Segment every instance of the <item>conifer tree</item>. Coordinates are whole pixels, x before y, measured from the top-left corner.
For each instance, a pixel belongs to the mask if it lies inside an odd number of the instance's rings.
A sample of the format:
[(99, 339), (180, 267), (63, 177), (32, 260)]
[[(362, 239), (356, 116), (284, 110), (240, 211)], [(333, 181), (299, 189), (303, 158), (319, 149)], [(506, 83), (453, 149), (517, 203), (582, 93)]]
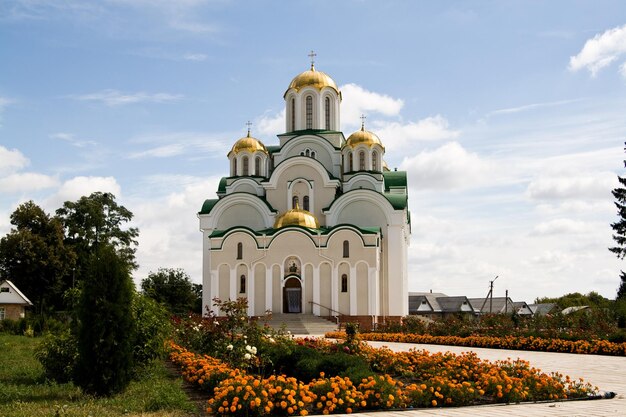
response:
[[(626, 177), (617, 176), (621, 186), (613, 190), (612, 193), (615, 198), (615, 204), (618, 210), (619, 221), (611, 224), (612, 229), (614, 230), (613, 239), (617, 242), (617, 246), (609, 248), (610, 251), (616, 254), (618, 258), (623, 259), (626, 254)], [(617, 299), (626, 299), (626, 273), (622, 270), (620, 275), (621, 283), (617, 292)], [(624, 160), (625, 168), (626, 166), (626, 160)], [(625, 144), (625, 152), (626, 150), (626, 142)]]
[(134, 290), (127, 262), (119, 256), (114, 247), (107, 244), (98, 244), (87, 265), (87, 271), (83, 284), (79, 310), (78, 345), (79, 357), (76, 368), (75, 382), (87, 393), (99, 396), (107, 396), (122, 391), (131, 380), (134, 334), (133, 317), (131, 307)]

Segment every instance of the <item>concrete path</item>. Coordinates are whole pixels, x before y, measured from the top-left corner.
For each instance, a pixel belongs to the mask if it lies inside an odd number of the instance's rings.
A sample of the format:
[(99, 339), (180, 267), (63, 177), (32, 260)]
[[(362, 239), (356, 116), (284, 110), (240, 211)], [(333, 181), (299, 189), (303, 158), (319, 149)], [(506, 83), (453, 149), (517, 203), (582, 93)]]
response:
[(604, 391), (612, 391), (618, 393), (614, 399), (544, 403), (534, 403), (503, 405), (489, 405), (466, 407), (425, 409), (391, 412), (387, 411), (381, 412), (359, 413), (360, 417), (376, 417), (391, 416), (395, 417), (430, 416), (482, 416), (486, 417), (513, 416), (533, 417), (538, 416), (584, 417), (591, 416), (626, 416), (626, 357), (618, 357), (606, 356), (508, 350), (417, 344), (382, 342), (367, 342), (376, 347), (386, 346), (395, 351), (404, 351), (414, 348), (427, 350), (431, 352), (448, 352), (459, 353), (469, 351), (475, 352), (479, 358), (492, 361), (519, 358), (529, 361), (532, 366), (539, 368), (544, 372), (558, 372), (573, 378), (581, 378)]

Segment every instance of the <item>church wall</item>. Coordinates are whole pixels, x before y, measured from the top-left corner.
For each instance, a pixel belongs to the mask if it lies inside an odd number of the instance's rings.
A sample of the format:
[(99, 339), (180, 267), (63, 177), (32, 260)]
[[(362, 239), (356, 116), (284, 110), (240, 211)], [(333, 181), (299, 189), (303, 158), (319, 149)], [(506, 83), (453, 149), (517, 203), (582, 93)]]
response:
[[(354, 290), (350, 284), (351, 279), (350, 267), (347, 262), (343, 262), (338, 265), (338, 280), (336, 290), (338, 294), (338, 311), (345, 315), (350, 315), (350, 292)], [(344, 274), (347, 276), (348, 284), (347, 288), (347, 292), (342, 292), (342, 277)]]
[[(327, 246), (322, 252), (327, 256), (332, 257), (338, 260), (342, 259), (352, 264), (357, 260), (361, 260), (366, 261), (369, 265), (374, 266), (376, 262), (376, 258), (377, 248), (373, 247), (365, 247), (360, 235), (351, 229), (346, 229), (335, 232), (331, 235), (327, 242)], [(349, 243), (349, 258), (343, 258), (343, 243), (346, 239)], [(374, 239), (368, 239), (368, 243), (374, 244), (375, 243)]]
[(308, 314), (312, 314), (312, 306), (310, 302), (313, 301), (313, 268), (311, 264), (307, 264), (304, 269), (304, 277), (303, 300), (303, 309), (304, 313)]
[(363, 227), (376, 226), (380, 226), (384, 236), (386, 231), (386, 227), (388, 223), (386, 215), (380, 207), (373, 201), (363, 200), (359, 199), (348, 203), (337, 216), (337, 224), (347, 223)]
[(219, 288), (218, 297), (222, 300), (229, 300), (230, 296), (230, 266), (223, 264), (218, 267), (218, 276)]
[(266, 280), (266, 269), (265, 265), (261, 264), (257, 264), (254, 268), (254, 282), (255, 280), (254, 289), (254, 315), (258, 315), (261, 316), (265, 314)]
[[(239, 264), (236, 269), (235, 280), (234, 284), (236, 291), (236, 298), (242, 297), (247, 298), (247, 296), (249, 285), (249, 279), (248, 268), (243, 264)], [(241, 288), (241, 282), (240, 277), (245, 276), (245, 288)]]
[[(325, 262), (320, 265), (320, 299), (319, 304), (325, 307), (330, 308), (332, 307), (331, 292), (332, 287), (331, 282), (332, 273), (330, 263)], [(325, 316), (329, 315), (329, 311), (325, 308), (321, 308), (320, 311), (321, 315)]]
[(275, 313), (282, 313), (283, 309), (282, 300), (281, 269), (279, 265), (273, 265), (272, 270), (272, 311)]
[(366, 315), (370, 313), (368, 310), (369, 293), (368, 289), (369, 285), (368, 278), (368, 269), (367, 265), (363, 262), (359, 262), (356, 267), (357, 297), (357, 308), (356, 315)]
[(237, 226), (245, 226), (255, 230), (265, 229), (265, 224), (263, 214), (254, 207), (243, 203), (228, 208), (220, 217), (217, 223), (217, 230), (225, 230)]

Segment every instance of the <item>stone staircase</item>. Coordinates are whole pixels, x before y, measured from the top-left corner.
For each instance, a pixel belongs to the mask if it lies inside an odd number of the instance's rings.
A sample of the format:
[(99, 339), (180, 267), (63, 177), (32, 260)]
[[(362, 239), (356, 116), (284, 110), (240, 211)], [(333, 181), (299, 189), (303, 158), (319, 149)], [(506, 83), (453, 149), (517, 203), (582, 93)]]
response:
[(339, 328), (336, 323), (328, 320), (328, 319), (310, 314), (273, 314), (271, 319), (268, 323), (269, 326), (275, 329), (280, 329), (284, 326), (285, 331), (289, 331), (295, 335), (324, 335), (326, 332), (335, 331)]

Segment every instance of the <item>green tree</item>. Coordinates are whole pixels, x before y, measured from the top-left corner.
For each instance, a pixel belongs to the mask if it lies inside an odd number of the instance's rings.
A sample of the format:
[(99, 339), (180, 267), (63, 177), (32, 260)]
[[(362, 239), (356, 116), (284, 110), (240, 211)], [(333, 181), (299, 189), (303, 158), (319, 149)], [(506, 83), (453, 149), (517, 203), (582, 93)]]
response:
[(131, 380), (133, 365), (133, 351), (135, 335), (135, 328), (132, 309), (134, 290), (128, 263), (120, 257), (112, 245), (100, 243), (95, 246), (87, 265), (86, 274), (83, 281), (78, 314), (78, 360), (76, 366), (75, 381), (85, 392), (99, 396), (106, 396), (122, 391)]
[(59, 220), (51, 217), (42, 209), (31, 200), (20, 205), (11, 215), (10, 220), (13, 227), (9, 233), (0, 239), (0, 278), (10, 280), (33, 302), (35, 312), (41, 315), (50, 310), (63, 309), (63, 293), (72, 286), (72, 274), (76, 259), (76, 254), (64, 242), (63, 227)]
[[(615, 204), (617, 208), (619, 219), (617, 222), (610, 224), (614, 232), (613, 237), (617, 245), (608, 249), (616, 254), (618, 258), (623, 259), (626, 254), (626, 177), (617, 176), (621, 186), (614, 189), (612, 193), (615, 199)], [(621, 282), (617, 292), (617, 299), (622, 299), (626, 298), (626, 273), (621, 271), (620, 276)], [(625, 168), (626, 166), (626, 160), (624, 160)]]
[(77, 254), (79, 259), (76, 268), (76, 277), (82, 277), (86, 267), (86, 263), (97, 244), (106, 244), (114, 247), (120, 259), (132, 269), (136, 268), (135, 256), (138, 233), (138, 228), (124, 226), (133, 219), (133, 213), (115, 201), (115, 196), (111, 193), (95, 192), (88, 196), (84, 196), (74, 202), (66, 201), (61, 208), (56, 210), (56, 215), (63, 224), (66, 244), (72, 247)]
[(191, 311), (200, 312), (195, 310), (197, 307), (197, 300), (202, 294), (198, 295), (198, 288), (191, 282), (190, 278), (183, 269), (163, 268), (159, 268), (157, 272), (150, 272), (147, 278), (142, 280), (141, 285), (142, 292), (147, 296), (166, 306), (171, 313), (179, 315), (185, 314)]

